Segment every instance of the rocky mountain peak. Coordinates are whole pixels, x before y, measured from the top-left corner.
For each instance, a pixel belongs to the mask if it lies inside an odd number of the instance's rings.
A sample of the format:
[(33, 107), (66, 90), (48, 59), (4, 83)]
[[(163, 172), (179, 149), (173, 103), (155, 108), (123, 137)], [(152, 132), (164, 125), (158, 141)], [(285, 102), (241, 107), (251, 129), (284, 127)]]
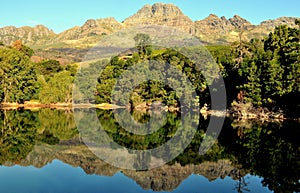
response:
[(175, 27), (183, 31), (185, 31), (189, 33), (192, 33), (194, 29), (194, 24), (192, 20), (190, 18), (183, 14), (181, 10), (176, 6), (172, 4), (154, 3), (156, 4), (150, 5), (146, 5), (140, 9), (137, 13), (124, 20), (124, 24), (128, 26), (141, 25), (147, 25), (152, 24), (159, 25), (163, 25)]
[[(142, 7), (134, 16), (141, 17), (158, 17), (165, 16), (163, 17), (174, 16), (172, 17), (176, 16), (183, 15), (182, 11), (176, 6), (172, 4), (154, 3), (156, 4), (150, 5), (148, 4)], [(125, 19), (124, 23), (126, 21)]]
[(106, 29), (112, 31), (118, 30), (123, 28), (123, 25), (119, 22), (113, 17), (108, 17), (110, 18), (104, 18), (98, 19), (96, 20), (97, 26), (101, 26), (101, 27)]
[(161, 16), (162, 15), (167, 16), (171, 15), (176, 16), (174, 15), (180, 16), (178, 15), (183, 15), (182, 11), (176, 6), (172, 4), (167, 4), (157, 3), (153, 5), (151, 10), (153, 15), (157, 15)]
[(221, 20), (226, 21), (227, 21), (226, 17), (224, 15), (223, 17), (222, 15)]
[(236, 28), (240, 29), (253, 25), (250, 22), (243, 18), (238, 15), (234, 15), (232, 19), (231, 17), (229, 20), (232, 25)]
[(205, 20), (211, 20), (218, 19), (216, 20), (220, 19), (216, 14), (208, 14), (210, 15), (206, 17)]
[(96, 24), (96, 20), (92, 19), (88, 19), (84, 24), (82, 27), (82, 28), (86, 29), (93, 28), (97, 26)]
[(274, 28), (275, 27), (281, 25), (287, 25), (292, 27), (296, 27), (295, 21), (297, 20), (295, 19), (300, 19), (300, 18), (292, 17), (282, 17), (278, 18), (274, 20), (268, 20), (261, 22), (261, 24), (259, 25), (267, 27), (270, 29)]
[(121, 26), (121, 22), (120, 24), (115, 18), (111, 17), (107, 18), (96, 19), (88, 19), (81, 28), (84, 30), (87, 30), (93, 28), (102, 27), (107, 28), (112, 27)]
[(201, 36), (201, 35), (218, 34), (225, 34), (234, 29), (229, 20), (225, 19), (227, 18), (223, 16), (220, 18), (216, 15), (214, 14), (210, 14), (209, 16), (202, 20), (195, 21), (196, 33), (196, 35)]
[(36, 29), (48, 31), (54, 33), (53, 30), (52, 30), (41, 24), (39, 24), (33, 27), (34, 28)]

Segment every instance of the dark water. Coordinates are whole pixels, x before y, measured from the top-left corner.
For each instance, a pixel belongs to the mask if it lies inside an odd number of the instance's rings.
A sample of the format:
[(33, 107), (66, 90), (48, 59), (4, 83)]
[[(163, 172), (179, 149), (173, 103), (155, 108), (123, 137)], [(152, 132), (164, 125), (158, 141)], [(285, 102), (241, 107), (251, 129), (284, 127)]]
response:
[[(218, 140), (205, 155), (198, 155), (199, 147), (204, 136), (209, 119), (201, 118), (199, 127), (192, 141), (183, 153), (167, 164), (161, 167), (149, 170), (139, 171), (126, 170), (117, 168), (101, 160), (84, 144), (78, 131), (71, 111), (44, 109), (36, 111), (0, 111), (0, 192), (24, 193), (58, 192), (163, 192), (299, 192), (300, 166), (299, 152), (300, 148), (299, 133), (299, 123), (288, 121), (281, 123), (266, 123), (226, 120)], [(134, 149), (149, 149), (162, 144), (171, 139), (180, 121), (179, 115), (167, 114), (165, 125), (154, 134), (148, 136), (138, 137), (126, 131), (118, 125), (112, 112), (99, 110), (97, 113), (99, 120), (105, 127), (107, 134), (120, 145)], [(149, 114), (133, 113), (134, 118), (140, 122), (148, 122)]]

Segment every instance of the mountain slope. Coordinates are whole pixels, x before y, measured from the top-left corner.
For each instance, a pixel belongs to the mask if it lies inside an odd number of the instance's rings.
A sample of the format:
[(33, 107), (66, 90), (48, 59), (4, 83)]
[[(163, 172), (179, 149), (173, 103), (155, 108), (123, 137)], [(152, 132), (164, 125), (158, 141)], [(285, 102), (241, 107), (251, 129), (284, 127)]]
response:
[(298, 18), (290, 17), (283, 17), (273, 20), (264, 21), (259, 25), (254, 25), (245, 19), (237, 15), (233, 16), (233, 18), (228, 19), (211, 14), (207, 18), (200, 20), (194, 22), (180, 10), (177, 6), (170, 4), (157, 3), (152, 5), (146, 5), (140, 9), (137, 13), (129, 17), (122, 22), (119, 22), (113, 18), (93, 19), (88, 20), (81, 26), (76, 26), (59, 34), (55, 34), (53, 31), (42, 25), (34, 26), (36, 27), (24, 27), (18, 28), (11, 26), (0, 28), (0, 41), (6, 44), (10, 44), (19, 39), (24, 43), (36, 49), (39, 48), (78, 48), (76, 49), (88, 48), (95, 45), (103, 36), (113, 33), (121, 29), (124, 29), (139, 25), (145, 25), (149, 24), (154, 25), (164, 25), (173, 27), (198, 37), (204, 42), (211, 44), (225, 44), (239, 40), (239, 35), (242, 31), (242, 36), (243, 40), (249, 40), (254, 37), (259, 38), (265, 36), (277, 26), (284, 24), (295, 28), (295, 20)]

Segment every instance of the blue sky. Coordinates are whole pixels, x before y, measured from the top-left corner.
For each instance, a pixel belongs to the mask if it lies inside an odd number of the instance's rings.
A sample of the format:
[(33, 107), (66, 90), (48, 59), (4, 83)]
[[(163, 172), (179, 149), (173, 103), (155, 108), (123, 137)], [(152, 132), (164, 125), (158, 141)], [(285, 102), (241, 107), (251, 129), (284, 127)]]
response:
[(122, 21), (129, 16), (133, 14), (145, 4), (152, 4), (157, 2), (168, 3), (172, 3), (176, 5), (188, 16), (193, 20), (203, 19), (211, 13), (229, 18), (236, 14), (240, 15), (254, 24), (259, 24), (262, 20), (273, 19), (283, 16), (293, 16), (300, 17), (300, 0), (172, 0), (161, 0), (157, 1), (143, 0), (86, 0), (82, 1), (70, 0), (53, 0), (49, 1), (37, 0), (17, 0), (9, 1), (9, 0), (1, 3), (0, 16), (0, 27), (11, 25), (18, 26), (33, 26), (37, 24), (43, 24), (58, 33), (63, 31), (76, 25), (81, 25), (88, 19), (94, 19), (108, 17), (115, 17), (118, 21)]

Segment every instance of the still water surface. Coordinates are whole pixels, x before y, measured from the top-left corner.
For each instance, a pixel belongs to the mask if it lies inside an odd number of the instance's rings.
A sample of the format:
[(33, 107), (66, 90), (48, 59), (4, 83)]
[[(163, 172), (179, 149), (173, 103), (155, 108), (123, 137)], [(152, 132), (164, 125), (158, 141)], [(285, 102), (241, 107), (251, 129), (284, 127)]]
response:
[[(221, 134), (211, 150), (201, 157), (197, 151), (202, 140), (209, 120), (202, 118), (197, 132), (193, 140), (186, 150), (175, 159), (162, 167), (146, 171), (121, 170), (102, 161), (93, 154), (81, 140), (74, 121), (72, 111), (43, 109), (36, 111), (0, 111), (0, 192), (24, 193), (57, 192), (182, 192), (298, 192), (300, 175), (299, 144), (299, 123), (294, 122), (274, 123), (264, 123), (230, 120), (226, 120)], [(179, 116), (174, 114), (168, 114), (165, 128), (158, 130), (158, 134), (142, 138), (126, 132), (117, 124), (111, 111), (98, 110), (99, 121), (107, 125), (106, 132), (119, 144), (132, 148), (139, 149), (153, 148), (154, 145), (164, 143), (159, 139), (169, 140), (174, 132), (174, 128), (180, 120)], [(141, 122), (146, 122), (150, 116), (144, 114), (134, 113), (135, 119)]]

